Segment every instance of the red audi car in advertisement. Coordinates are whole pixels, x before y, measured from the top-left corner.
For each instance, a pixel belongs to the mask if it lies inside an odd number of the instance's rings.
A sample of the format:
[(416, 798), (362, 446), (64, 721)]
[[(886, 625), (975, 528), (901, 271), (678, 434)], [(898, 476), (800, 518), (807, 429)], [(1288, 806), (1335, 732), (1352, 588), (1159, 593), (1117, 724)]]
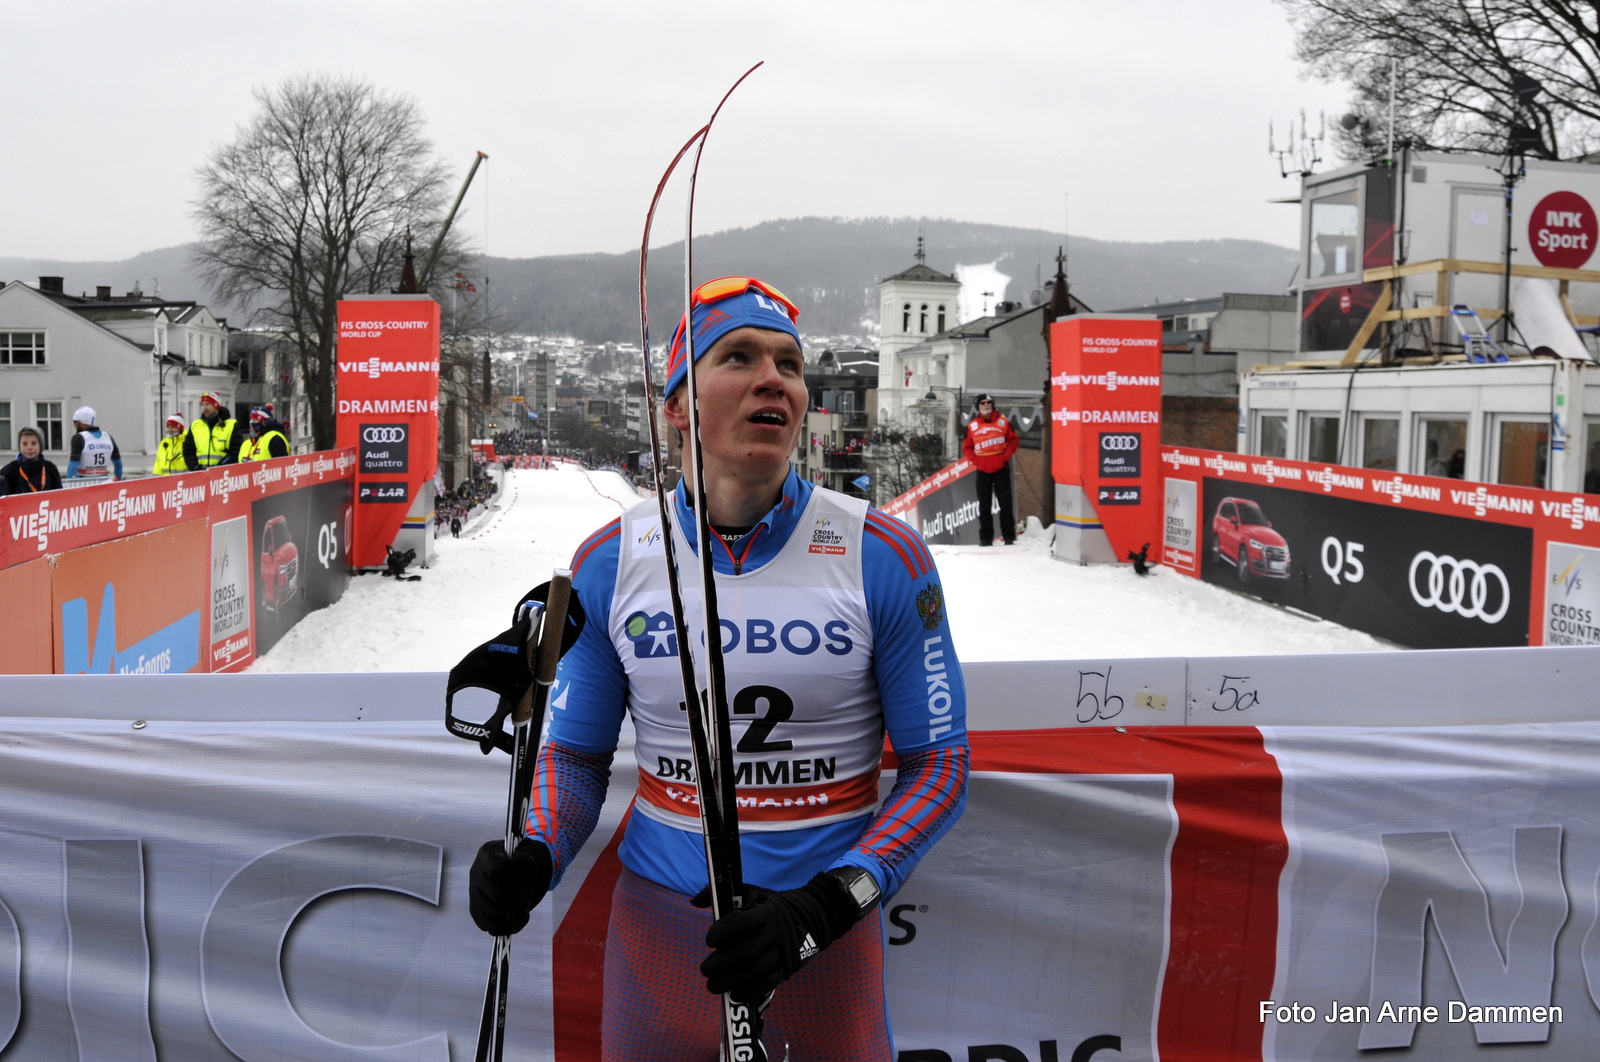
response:
[(1287, 542), (1272, 526), (1257, 503), (1247, 498), (1228, 497), (1221, 501), (1212, 522), (1212, 550), (1216, 560), (1235, 566), (1240, 583), (1247, 583), (1253, 578), (1288, 579), (1290, 567), (1290, 554)]
[(297, 595), (299, 590), (299, 570), (298, 549), (290, 537), (287, 519), (277, 515), (267, 522), (261, 534), (260, 549), (260, 594), (263, 605), (268, 611), (281, 612), (285, 605)]

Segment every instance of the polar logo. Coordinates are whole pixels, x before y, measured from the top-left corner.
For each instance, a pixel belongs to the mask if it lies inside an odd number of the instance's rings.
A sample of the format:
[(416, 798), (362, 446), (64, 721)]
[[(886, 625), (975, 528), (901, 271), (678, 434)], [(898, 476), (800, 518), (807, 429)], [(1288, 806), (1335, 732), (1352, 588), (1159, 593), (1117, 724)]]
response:
[[(1435, 554), (1425, 550), (1415, 555), (1408, 571), (1408, 585), (1413, 598), (1419, 606), (1436, 608), (1442, 612), (1458, 614), (1467, 619), (1477, 618), (1488, 624), (1498, 623), (1508, 611), (1510, 600), (1509, 582), (1501, 569), (1493, 564), (1480, 564), (1470, 560)], [(1497, 582), (1499, 588), (1498, 605), (1492, 612), (1485, 609), (1489, 602), (1491, 578)], [(1425, 589), (1419, 589), (1418, 580), (1419, 570), (1426, 570)]]
[(405, 441), (407, 434), (404, 426), (365, 426), (362, 431), (362, 438), (365, 443), (395, 443)]
[(1581, 268), (1593, 254), (1600, 229), (1594, 210), (1583, 197), (1571, 191), (1558, 191), (1546, 196), (1535, 206), (1530, 216), (1528, 234), (1530, 245), (1538, 261), (1544, 266), (1560, 268)]

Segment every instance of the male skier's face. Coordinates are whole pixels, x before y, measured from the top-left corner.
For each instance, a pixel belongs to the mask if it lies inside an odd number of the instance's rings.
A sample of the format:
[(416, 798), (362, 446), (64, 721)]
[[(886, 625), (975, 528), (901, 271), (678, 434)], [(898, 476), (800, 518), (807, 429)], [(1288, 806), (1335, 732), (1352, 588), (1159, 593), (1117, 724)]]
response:
[[(696, 383), (700, 405), (701, 440), (709, 471), (718, 467), (759, 475), (785, 469), (802, 430), (809, 397), (804, 381), (804, 360), (798, 343), (786, 333), (744, 326), (722, 337), (696, 364)], [(665, 410), (668, 421), (681, 432), (688, 430), (688, 386), (681, 384), (667, 400)]]

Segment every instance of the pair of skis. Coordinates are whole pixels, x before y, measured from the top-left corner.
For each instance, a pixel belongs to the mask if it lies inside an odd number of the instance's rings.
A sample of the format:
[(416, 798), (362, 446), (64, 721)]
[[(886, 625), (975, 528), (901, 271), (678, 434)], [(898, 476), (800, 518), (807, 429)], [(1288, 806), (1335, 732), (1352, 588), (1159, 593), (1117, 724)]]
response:
[[(693, 223), (695, 190), (701, 158), (709, 133), (727, 99), (762, 63), (758, 62), (743, 74), (724, 95), (709, 119), (680, 149), (658, 183), (647, 214), (639, 258), (639, 304), (644, 388), (653, 458), (652, 465), (684, 697), (682, 703), (688, 718), (713, 917), (717, 920), (740, 905), (742, 879), (733, 751), (717, 602), (711, 531), (707, 507), (695, 366), (693, 315)], [(646, 269), (653, 221), (666, 184), (692, 147), (695, 151), (688, 187), (685, 240), (685, 326), (683, 335), (689, 422), (686, 468), (696, 523), (705, 651), (704, 686), (698, 681), (686, 617), (671, 520), (669, 493), (664, 482), (649, 333)], [(724, 994), (721, 999), (722, 1062), (768, 1062), (761, 1038), (763, 1004), (741, 1003)]]
[[(646, 404), (653, 455), (652, 466), (676, 636), (685, 710), (688, 718), (714, 920), (739, 907), (742, 885), (733, 747), (721, 639), (709, 635), (720, 630), (702, 454), (693, 336), (693, 219), (695, 182), (706, 139), (723, 105), (739, 85), (763, 64), (757, 63), (738, 79), (719, 102), (710, 119), (681, 148), (658, 183), (647, 214), (639, 261), (640, 320)], [(690, 490), (695, 515), (705, 640), (704, 685), (696, 674), (672, 527), (669, 493), (664, 482), (649, 333), (646, 270), (651, 227), (666, 184), (692, 147), (696, 151), (689, 181), (685, 251), (686, 326), (684, 337), (688, 393)], [(557, 571), (541, 616), (521, 610), (537, 607), (525, 598), (515, 627), (527, 648), (535, 679), (530, 687), (508, 699), (503, 692), (500, 710), (483, 726), (456, 718), (450, 709), (459, 671), (462, 684), (505, 690), (511, 688), (506, 676), (469, 682), (468, 677), (496, 669), (495, 643), (487, 643), (456, 668), (447, 700), (447, 727), (458, 736), (478, 741), (486, 753), (498, 746), (513, 754), (505, 833), (507, 855), (515, 848), (527, 817), (536, 748), (549, 691), (563, 645), (573, 639), (567, 620), (571, 572)], [(476, 1054), (476, 1062), (501, 1062), (504, 1043), (510, 937), (497, 937), (491, 963)], [(742, 1003), (725, 994), (721, 999), (722, 1062), (769, 1062), (761, 1038), (763, 1004)], [(515, 728), (509, 739), (501, 730), (508, 712)]]

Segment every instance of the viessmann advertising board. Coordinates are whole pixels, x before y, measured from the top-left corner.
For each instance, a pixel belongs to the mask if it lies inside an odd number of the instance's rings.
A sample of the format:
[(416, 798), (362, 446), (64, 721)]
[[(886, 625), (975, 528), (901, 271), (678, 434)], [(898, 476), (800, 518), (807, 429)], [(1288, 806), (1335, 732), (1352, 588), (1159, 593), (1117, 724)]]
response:
[(1156, 459), (1160, 448), (1161, 398), (1161, 326), (1158, 319), (1081, 314), (1059, 320), (1050, 325), (1052, 472), (1058, 487), (1083, 492), (1119, 561), (1149, 542), (1154, 556), (1160, 532), (1160, 470)]
[[(221, 467), (202, 472), (0, 499), (0, 600), (9, 605), (8, 621), (27, 634), (7, 640), (15, 651), (0, 653), (0, 673), (79, 672), (171, 673), (242, 670), (301, 615), (337, 600), (348, 580), (351, 483), (357, 459), (354, 451), (331, 451)], [(279, 588), (292, 584), (293, 611), (262, 617), (262, 604), (277, 605)], [(251, 523), (252, 515), (269, 511), (283, 517), (267, 536), (265, 519)], [(278, 580), (268, 587), (260, 585), (264, 572)]]
[(350, 560), (354, 567), (381, 566), (421, 485), (433, 475), (437, 462), (438, 387), (440, 344), (440, 306), (429, 296), (370, 296), (338, 303), (339, 339), (337, 350), (337, 445), (358, 449), (359, 459), (355, 488), (355, 524)]
[[(974, 545), (979, 544), (978, 529), (979, 503), (976, 490), (975, 464), (963, 457), (883, 506), (884, 511), (913, 524), (929, 544)], [(998, 499), (991, 499), (991, 516), (997, 517), (1000, 507)], [(1014, 497), (1014, 466), (1008, 463), (1006, 471), (1013, 484)]]
[(1600, 497), (1588, 496), (1182, 448), (1163, 448), (1163, 563), (1183, 573), (1251, 593), (1414, 648), (1600, 644)]

